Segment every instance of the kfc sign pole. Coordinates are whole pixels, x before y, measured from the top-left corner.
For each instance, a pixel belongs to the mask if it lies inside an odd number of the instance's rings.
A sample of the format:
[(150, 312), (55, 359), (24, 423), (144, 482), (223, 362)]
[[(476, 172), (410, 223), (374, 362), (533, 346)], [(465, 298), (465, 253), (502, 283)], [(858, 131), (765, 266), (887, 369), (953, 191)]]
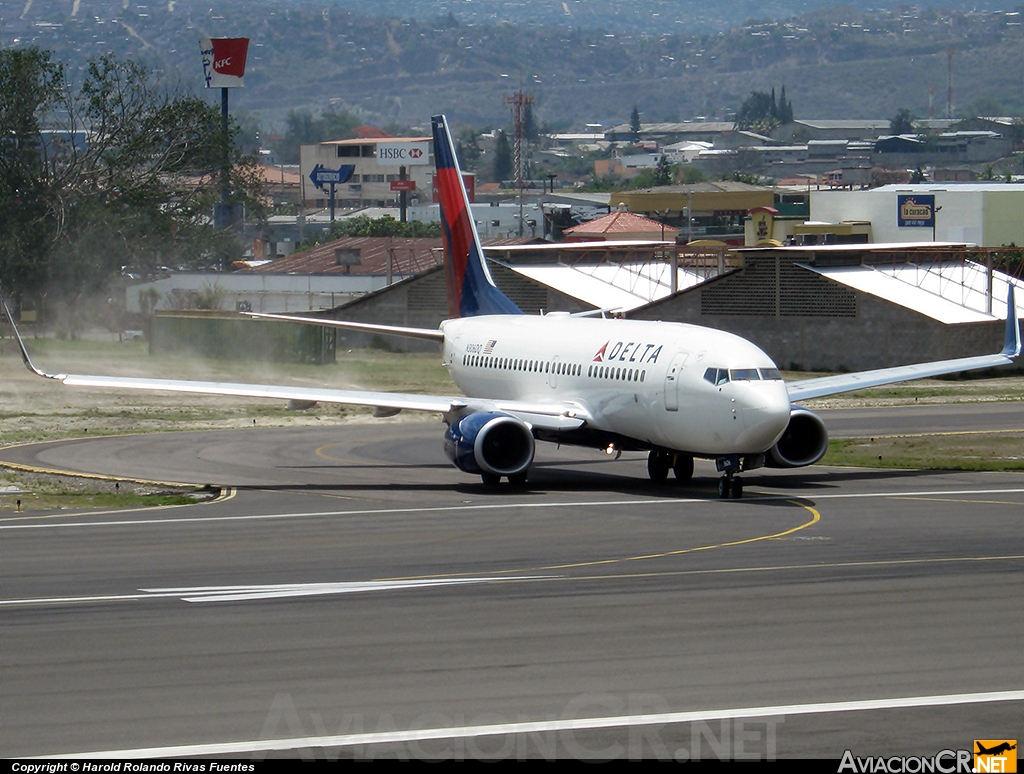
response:
[(206, 88), (221, 88), (221, 128), (224, 143), (221, 176), (221, 205), (215, 209), (215, 228), (225, 228), (231, 225), (236, 219), (228, 201), (230, 197), (230, 166), (228, 89), (244, 87), (243, 83), (249, 38), (201, 38), (200, 43)]

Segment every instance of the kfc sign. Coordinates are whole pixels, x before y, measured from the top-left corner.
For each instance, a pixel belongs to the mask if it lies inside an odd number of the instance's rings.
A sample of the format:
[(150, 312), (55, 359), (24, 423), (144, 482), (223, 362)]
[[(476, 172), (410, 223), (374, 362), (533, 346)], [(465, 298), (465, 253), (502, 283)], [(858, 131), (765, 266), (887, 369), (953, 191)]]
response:
[(201, 38), (200, 42), (205, 81), (207, 88), (225, 88), (242, 87), (245, 68), (249, 38)]

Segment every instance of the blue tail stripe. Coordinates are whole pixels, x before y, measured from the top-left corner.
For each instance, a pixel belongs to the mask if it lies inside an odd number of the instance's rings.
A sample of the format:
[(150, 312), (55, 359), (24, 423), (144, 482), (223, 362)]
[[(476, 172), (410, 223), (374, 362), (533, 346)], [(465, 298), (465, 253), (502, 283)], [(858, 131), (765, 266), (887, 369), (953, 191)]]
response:
[(441, 210), (441, 220), (446, 251), (445, 257), (452, 313), (464, 316), (503, 314), (523, 314), (522, 310), (495, 285), (486, 265), (483, 250), (479, 241), (448, 126), (443, 114), (432, 117), (435, 161)]

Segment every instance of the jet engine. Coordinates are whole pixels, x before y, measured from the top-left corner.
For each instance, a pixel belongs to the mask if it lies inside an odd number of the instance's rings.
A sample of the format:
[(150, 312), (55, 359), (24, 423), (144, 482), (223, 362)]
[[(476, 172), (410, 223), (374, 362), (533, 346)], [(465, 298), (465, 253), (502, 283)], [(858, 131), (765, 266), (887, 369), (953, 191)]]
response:
[(476, 412), (465, 416), (451, 424), (445, 434), (444, 448), (445, 452), (454, 465), (464, 472), (500, 476), (516, 476), (525, 473), (534, 459), (535, 445), (531, 429), (525, 422), (511, 415), (499, 412)]
[(828, 434), (823, 422), (817, 415), (799, 406), (793, 406), (791, 413), (791, 418), (783, 434), (776, 444), (766, 453), (765, 462), (766, 467), (785, 468), (794, 468), (814, 464), (825, 455), (828, 445)]

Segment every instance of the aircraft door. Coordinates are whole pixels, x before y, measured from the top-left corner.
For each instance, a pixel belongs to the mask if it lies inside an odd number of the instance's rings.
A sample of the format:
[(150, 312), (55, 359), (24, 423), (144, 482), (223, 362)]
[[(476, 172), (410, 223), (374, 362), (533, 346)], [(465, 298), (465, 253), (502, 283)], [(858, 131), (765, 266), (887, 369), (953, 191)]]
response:
[(673, 358), (669, 365), (666, 373), (664, 389), (665, 393), (664, 399), (665, 409), (668, 411), (678, 411), (679, 407), (679, 388), (680, 378), (685, 364), (689, 356), (689, 353), (683, 352), (678, 352)]
[(560, 357), (555, 354), (550, 363), (550, 372), (547, 374), (549, 386), (553, 389), (557, 387), (557, 382), (558, 368), (560, 361)]

